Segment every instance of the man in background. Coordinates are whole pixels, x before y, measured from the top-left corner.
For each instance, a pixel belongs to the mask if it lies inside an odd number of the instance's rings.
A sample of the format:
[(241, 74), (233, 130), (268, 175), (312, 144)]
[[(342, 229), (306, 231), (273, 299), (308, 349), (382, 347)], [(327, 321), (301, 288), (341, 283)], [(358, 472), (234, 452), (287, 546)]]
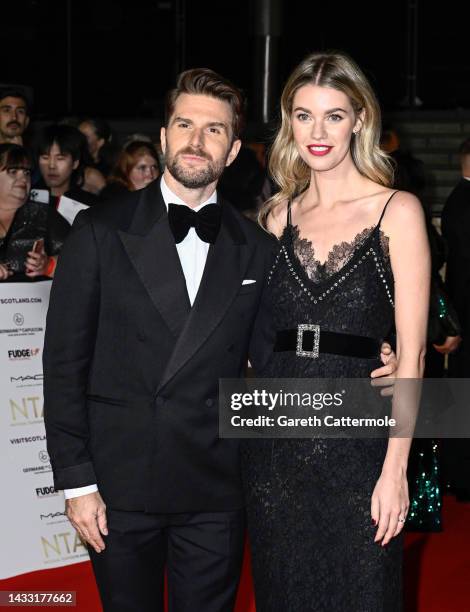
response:
[[(462, 330), (462, 342), (457, 350), (449, 356), (449, 376), (466, 378), (470, 377), (470, 137), (461, 144), (459, 149), (462, 177), (449, 196), (442, 212), (442, 232), (447, 244), (448, 250), (446, 280), (446, 286), (449, 297), (456, 310)], [(452, 440), (451, 449), (449, 453), (449, 476), (451, 487), (459, 501), (470, 502), (470, 440), (465, 439)]]
[(5, 143), (23, 144), (23, 135), (29, 124), (30, 118), (29, 106), (25, 94), (21, 90), (12, 88), (0, 89), (0, 144)]

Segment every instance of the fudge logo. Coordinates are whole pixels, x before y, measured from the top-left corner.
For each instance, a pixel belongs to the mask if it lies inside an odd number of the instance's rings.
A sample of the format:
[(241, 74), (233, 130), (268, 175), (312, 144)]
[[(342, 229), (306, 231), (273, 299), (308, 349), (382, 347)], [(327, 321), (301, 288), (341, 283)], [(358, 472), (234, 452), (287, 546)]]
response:
[(43, 487), (39, 487), (35, 489), (36, 493), (37, 498), (42, 498), (56, 496), (58, 495), (58, 491), (52, 486), (45, 486)]
[(17, 348), (8, 350), (8, 356), (11, 361), (23, 360), (28, 360), (38, 355), (40, 351), (40, 348)]

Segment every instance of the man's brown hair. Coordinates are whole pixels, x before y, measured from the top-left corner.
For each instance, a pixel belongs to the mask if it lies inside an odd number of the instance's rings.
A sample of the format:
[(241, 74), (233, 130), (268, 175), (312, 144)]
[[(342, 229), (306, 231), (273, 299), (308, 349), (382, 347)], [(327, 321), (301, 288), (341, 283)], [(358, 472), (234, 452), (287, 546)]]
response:
[(208, 68), (197, 68), (184, 71), (179, 76), (177, 81), (176, 88), (169, 91), (166, 98), (165, 113), (165, 125), (168, 126), (169, 121), (174, 111), (175, 104), (178, 97), (182, 94), (196, 94), (209, 96), (226, 102), (230, 105), (232, 112), (232, 136), (233, 140), (238, 139), (243, 128), (244, 120), (244, 99), (241, 91), (228, 80)]

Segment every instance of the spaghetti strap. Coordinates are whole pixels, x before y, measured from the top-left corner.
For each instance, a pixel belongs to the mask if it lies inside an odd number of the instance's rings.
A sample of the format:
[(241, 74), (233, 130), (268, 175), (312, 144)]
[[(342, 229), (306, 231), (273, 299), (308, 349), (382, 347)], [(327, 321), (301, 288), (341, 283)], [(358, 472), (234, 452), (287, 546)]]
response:
[(292, 225), (291, 216), (291, 200), (288, 201), (287, 212), (287, 225), (290, 226)]
[(382, 220), (386, 211), (386, 209), (389, 203), (394, 196), (396, 194), (400, 191), (398, 190), (397, 190), (393, 192), (387, 201), (382, 211), (381, 215), (377, 224), (377, 228), (379, 228)]

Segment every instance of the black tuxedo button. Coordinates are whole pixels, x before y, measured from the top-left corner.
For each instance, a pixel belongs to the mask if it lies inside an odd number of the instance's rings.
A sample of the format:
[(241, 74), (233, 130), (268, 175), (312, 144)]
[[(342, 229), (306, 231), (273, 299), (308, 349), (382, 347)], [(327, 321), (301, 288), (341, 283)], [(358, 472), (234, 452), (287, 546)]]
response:
[(158, 396), (155, 401), (156, 405), (159, 406), (163, 406), (163, 405), (165, 402), (165, 398)]
[(213, 399), (209, 398), (207, 398), (205, 404), (206, 402), (206, 406), (211, 407), (213, 404)]
[(145, 334), (146, 333), (140, 332), (137, 333), (137, 338), (139, 342), (145, 342), (147, 338)]

